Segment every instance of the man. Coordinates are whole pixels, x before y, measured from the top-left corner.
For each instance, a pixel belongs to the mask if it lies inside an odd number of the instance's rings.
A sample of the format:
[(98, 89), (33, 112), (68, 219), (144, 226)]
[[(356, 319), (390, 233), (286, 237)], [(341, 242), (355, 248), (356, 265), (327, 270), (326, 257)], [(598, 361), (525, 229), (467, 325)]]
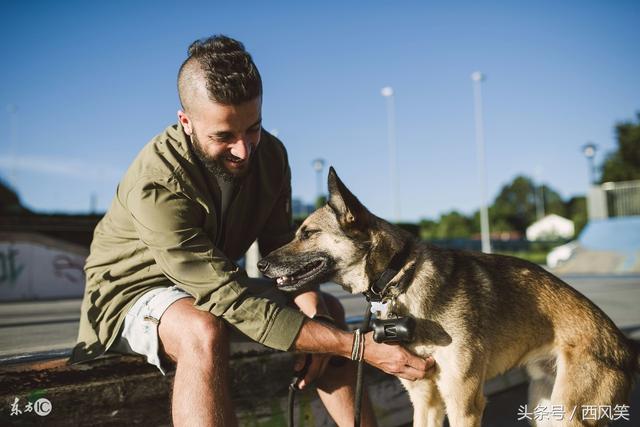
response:
[[(78, 339), (71, 362), (87, 361), (109, 350), (144, 355), (165, 374), (167, 358), (177, 363), (172, 398), (172, 416), (175, 425), (231, 426), (236, 424), (228, 388), (229, 351), (228, 324), (254, 340), (276, 349), (316, 353), (301, 386), (316, 380), (321, 398), (338, 424), (347, 425), (353, 420), (353, 380), (353, 363), (327, 368), (328, 354), (351, 356), (353, 337), (349, 333), (308, 318), (332, 317), (339, 323), (342, 316), (337, 299), (326, 302), (318, 291), (303, 292), (293, 298), (300, 312), (276, 301), (283, 296), (272, 287), (250, 279), (232, 260), (240, 258), (256, 238), (264, 255), (292, 239), (290, 169), (283, 144), (261, 128), (262, 83), (258, 70), (242, 44), (222, 35), (193, 43), (177, 77), (182, 110), (178, 111), (178, 124), (170, 127), (146, 145), (130, 166), (119, 185), (110, 209), (96, 228), (85, 270), (87, 279)], [(416, 357), (400, 347), (374, 343), (368, 335), (365, 341), (364, 360), (383, 370), (411, 380), (423, 377), (432, 363)], [(375, 424), (370, 408), (365, 408), (363, 420), (369, 425)]]

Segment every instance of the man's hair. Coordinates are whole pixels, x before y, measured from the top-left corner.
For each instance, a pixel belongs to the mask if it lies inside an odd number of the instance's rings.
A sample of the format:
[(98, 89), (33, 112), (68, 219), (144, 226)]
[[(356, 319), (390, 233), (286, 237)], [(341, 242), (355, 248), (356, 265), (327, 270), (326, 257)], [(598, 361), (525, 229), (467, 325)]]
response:
[(204, 79), (209, 99), (214, 102), (226, 105), (237, 105), (262, 95), (262, 83), (260, 74), (251, 57), (241, 42), (223, 35), (216, 35), (211, 37), (193, 42), (188, 48), (188, 57), (181, 66), (178, 75), (178, 92), (183, 109), (187, 111), (192, 98), (197, 92), (197, 87)]

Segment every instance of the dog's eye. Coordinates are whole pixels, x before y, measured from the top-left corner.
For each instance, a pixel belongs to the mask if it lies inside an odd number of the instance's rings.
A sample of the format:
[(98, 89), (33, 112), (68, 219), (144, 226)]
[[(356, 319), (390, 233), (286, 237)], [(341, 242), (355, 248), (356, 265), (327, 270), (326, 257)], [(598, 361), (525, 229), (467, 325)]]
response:
[(317, 230), (313, 230), (305, 229), (300, 231), (300, 240), (305, 240), (309, 238), (312, 235), (318, 232)]

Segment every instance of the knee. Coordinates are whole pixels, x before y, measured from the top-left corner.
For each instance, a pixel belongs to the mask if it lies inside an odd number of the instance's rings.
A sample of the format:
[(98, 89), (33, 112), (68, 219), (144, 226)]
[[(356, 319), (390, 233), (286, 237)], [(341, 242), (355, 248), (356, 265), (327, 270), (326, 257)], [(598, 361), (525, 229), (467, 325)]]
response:
[(184, 325), (180, 348), (180, 353), (193, 355), (196, 357), (205, 358), (209, 355), (214, 355), (219, 356), (225, 353), (224, 351), (228, 345), (228, 333), (225, 323), (219, 318), (207, 312), (203, 312), (194, 316), (188, 323)]

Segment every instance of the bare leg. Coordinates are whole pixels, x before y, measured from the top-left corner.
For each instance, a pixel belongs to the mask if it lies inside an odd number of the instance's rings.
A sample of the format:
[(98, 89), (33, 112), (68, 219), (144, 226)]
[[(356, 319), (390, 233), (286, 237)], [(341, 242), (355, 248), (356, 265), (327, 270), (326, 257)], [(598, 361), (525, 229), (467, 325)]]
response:
[(193, 298), (186, 298), (177, 301), (170, 306), (162, 317), (159, 327), (159, 336), (164, 350), (177, 364), (172, 396), (172, 417), (174, 426), (215, 426), (224, 427), (237, 425), (237, 420), (234, 412), (229, 390), (229, 340), (224, 322), (207, 312), (193, 308)]
[[(317, 382), (318, 395), (329, 413), (338, 426), (353, 426), (355, 411), (354, 401), (355, 399), (356, 363), (349, 361), (342, 366), (338, 367), (329, 365), (324, 374)], [(321, 294), (331, 315), (337, 322), (339, 327), (346, 329), (345, 316), (341, 303), (334, 297), (325, 293)], [(362, 404), (361, 418), (362, 426), (376, 426), (376, 420), (368, 394), (364, 389)]]

